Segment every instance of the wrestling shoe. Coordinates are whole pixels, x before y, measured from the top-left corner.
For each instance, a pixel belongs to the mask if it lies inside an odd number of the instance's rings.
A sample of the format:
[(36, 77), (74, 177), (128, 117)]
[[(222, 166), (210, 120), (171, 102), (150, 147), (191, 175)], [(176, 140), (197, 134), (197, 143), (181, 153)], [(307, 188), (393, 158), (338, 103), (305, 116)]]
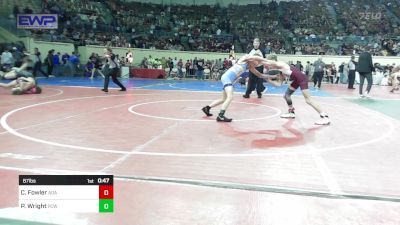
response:
[(224, 116), (220, 117), (222, 116), (218, 116), (216, 119), (217, 122), (230, 122), (233, 120), (229, 118), (227, 118)]
[(287, 111), (289, 112), (281, 115), (279, 116), (282, 118), (295, 118), (295, 115), (294, 108), (292, 108)]
[(295, 113), (294, 112), (290, 113), (291, 112), (280, 115), (280, 118), (295, 118)]
[(329, 125), (330, 123), (330, 119), (327, 117), (323, 117), (325, 118), (322, 118), (314, 123), (317, 125)]
[(214, 115), (210, 113), (210, 109), (212, 109), (208, 106), (206, 106), (202, 108), (202, 110), (206, 115), (206, 116), (210, 117), (208, 116), (212, 116)]

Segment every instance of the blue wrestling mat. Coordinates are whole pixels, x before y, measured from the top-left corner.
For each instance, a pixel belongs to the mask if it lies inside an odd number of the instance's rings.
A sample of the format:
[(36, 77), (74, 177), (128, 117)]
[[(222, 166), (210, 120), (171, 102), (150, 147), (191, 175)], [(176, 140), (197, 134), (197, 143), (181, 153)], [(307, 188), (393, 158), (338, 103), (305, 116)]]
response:
[[(220, 81), (208, 81), (186, 80), (146, 79), (137, 79), (132, 78), (130, 79), (121, 79), (121, 82), (129, 89), (137, 89), (160, 90), (175, 90), (198, 91), (203, 91), (220, 92), (222, 89), (222, 85)], [(101, 88), (103, 85), (103, 78), (96, 78), (92, 80), (88, 78), (78, 77), (57, 77), (55, 78), (38, 78), (37, 81), (39, 85), (62, 86), (73, 86), (94, 87)], [(284, 94), (288, 85), (283, 85), (279, 87), (275, 87), (268, 83), (264, 83), (268, 89), (263, 93), (270, 94)], [(315, 96), (327, 97), (332, 95), (325, 91), (317, 90), (310, 86), (310, 92)], [(235, 87), (235, 92), (244, 93), (247, 87), (236, 84)], [(110, 82), (110, 87), (117, 87), (111, 80)], [(297, 90), (295, 94), (301, 94), (300, 90)], [(3, 83), (8, 81), (2, 80)]]

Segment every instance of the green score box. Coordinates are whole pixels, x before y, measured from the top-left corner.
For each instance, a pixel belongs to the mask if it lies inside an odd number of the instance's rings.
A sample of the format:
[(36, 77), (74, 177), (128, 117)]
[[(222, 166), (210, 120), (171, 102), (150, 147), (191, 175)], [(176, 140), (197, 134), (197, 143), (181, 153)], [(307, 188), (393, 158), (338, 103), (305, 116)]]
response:
[(113, 203), (113, 199), (100, 199), (99, 202), (99, 212), (102, 213), (109, 213), (114, 211)]

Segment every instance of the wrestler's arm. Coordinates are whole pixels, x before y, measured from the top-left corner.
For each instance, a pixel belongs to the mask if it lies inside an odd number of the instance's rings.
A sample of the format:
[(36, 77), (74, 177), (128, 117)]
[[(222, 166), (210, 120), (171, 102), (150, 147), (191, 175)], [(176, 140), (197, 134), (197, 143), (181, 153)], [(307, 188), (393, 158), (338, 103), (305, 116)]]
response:
[(263, 74), (258, 71), (252, 66), (249, 65), (249, 69), (252, 73), (258, 77), (263, 79), (267, 79), (268, 77), (268, 76)]
[[(282, 82), (277, 82), (272, 80), (272, 77), (274, 76), (269, 77), (268, 75), (267, 80), (268, 82), (272, 84), (272, 85), (277, 87), (282, 85)], [(275, 77), (277, 77), (276, 75)]]
[(4, 78), (9, 79), (15, 79), (17, 77), (17, 73), (19, 73), (21, 71), (25, 70), (28, 66), (28, 64), (27, 63), (23, 63), (20, 67), (12, 67), (11, 71), (10, 71), (4, 75)]
[(248, 56), (246, 57), (245, 57), (244, 61), (256, 61), (260, 63), (264, 60), (266, 60), (262, 57), (258, 56)]
[(29, 64), (27, 63), (23, 63), (20, 68), (17, 68), (17, 72), (19, 72), (26, 69), (27, 68)]
[(234, 85), (240, 80), (241, 76), (237, 76), (233, 82), (232, 85)]
[(23, 80), (25, 82), (31, 82), (31, 79), (30, 79), (26, 77), (20, 77), (19, 79)]
[(16, 70), (13, 70), (9, 71), (10, 72), (4, 74), (3, 77), (6, 79), (13, 79), (17, 78), (17, 74)]
[(283, 62), (270, 60), (266, 59), (261, 59), (263, 60), (259, 62), (264, 65), (272, 68), (275, 69), (279, 70), (290, 69), (290, 66), (286, 63)]

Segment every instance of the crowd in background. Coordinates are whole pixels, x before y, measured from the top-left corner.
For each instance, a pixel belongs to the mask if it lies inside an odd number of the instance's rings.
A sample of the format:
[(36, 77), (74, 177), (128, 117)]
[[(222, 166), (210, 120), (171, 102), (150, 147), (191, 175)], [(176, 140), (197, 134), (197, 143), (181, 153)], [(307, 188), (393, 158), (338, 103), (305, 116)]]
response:
[[(400, 33), (400, 2), (393, 0), (354, 0), (350, 1), (344, 0), (327, 1), (321, 0), (278, 2), (273, 1), (264, 4), (242, 5), (230, 5), (226, 7), (203, 5), (190, 6), (186, 5), (165, 5), (122, 1), (118, 0), (103, 1), (85, 0), (81, 1), (67, 0), (42, 0), (41, 7), (43, 13), (59, 13), (59, 29), (50, 31), (34, 31), (33, 35), (50, 37), (53, 41), (69, 39), (80, 45), (97, 45), (154, 49), (186, 51), (228, 52), (233, 45), (237, 52), (247, 52), (251, 46), (251, 41), (255, 36), (260, 38), (266, 53), (287, 54), (314, 54), (351, 55), (356, 52), (368, 49), (374, 55), (400, 55), (400, 41), (397, 37)], [(29, 7), (22, 8), (17, 6), (13, 9), (15, 15), (19, 12), (33, 12)]]
[[(59, 15), (59, 29), (47, 31), (43, 30), (32, 30), (32, 35), (39, 38), (45, 36), (53, 41), (71, 40), (80, 45), (99, 45), (130, 48), (156, 49), (178, 51), (228, 52), (234, 48), (236, 52), (248, 52), (252, 47), (253, 37), (260, 37), (262, 43), (260, 47), (266, 54), (329, 55), (355, 55), (363, 51), (368, 51), (375, 55), (400, 56), (400, 27), (400, 3), (395, 0), (351, 0), (338, 0), (330, 1), (318, 0), (279, 2), (273, 1), (264, 4), (232, 5), (221, 7), (217, 5), (165, 5), (122, 1), (84, 0), (80, 1), (68, 0), (42, 0), (39, 11), (35, 8), (14, 6), (13, 17), (19, 13), (55, 13)], [(232, 65), (232, 59), (205, 60), (196, 58), (185, 61), (181, 59), (149, 56), (144, 58), (138, 66), (144, 68), (155, 68), (168, 69), (168, 76), (185, 77), (192, 76), (202, 79), (206, 77), (217, 79), (220, 74)], [(74, 75), (78, 73), (93, 77), (92, 68), (103, 64), (103, 57), (95, 54), (91, 55), (88, 61), (82, 60), (77, 52), (63, 53), (52, 50), (47, 53), (32, 53), (35, 65), (34, 73), (41, 73), (46, 76), (57, 75)], [(10, 48), (2, 53), (1, 62), (4, 71), (17, 64), (23, 56), (22, 49)], [(343, 67), (329, 64), (324, 69), (324, 75), (333, 83), (338, 83), (340, 79), (332, 79), (328, 77), (340, 77), (340, 70), (346, 71), (346, 62)], [(128, 54), (116, 57), (121, 66), (132, 64), (132, 56)], [(303, 67), (304, 72), (306, 67), (313, 68), (312, 63)], [(41, 66), (47, 68), (47, 72), (40, 70)]]
[[(33, 62), (33, 77), (42, 76), (48, 77), (59, 76), (82, 76), (92, 78), (100, 75), (104, 76), (101, 71), (105, 62), (105, 57), (96, 53), (92, 53), (87, 60), (81, 59), (79, 54), (75, 52), (69, 53), (62, 53), (52, 50), (42, 54), (39, 49), (35, 49), (33, 53), (28, 53), (18, 47), (6, 47), (1, 54), (1, 71), (5, 72), (9, 71), (14, 67), (19, 67), (24, 57), (30, 57)], [(142, 68), (157, 69), (165, 70), (167, 78), (173, 79), (196, 78), (200, 80), (209, 79), (219, 80), (222, 74), (232, 66), (235, 62), (234, 54), (228, 57), (211, 60), (195, 57), (191, 59), (184, 60), (176, 57), (154, 57), (150, 55), (148, 57), (144, 57), (138, 65), (133, 65), (133, 53), (129, 50), (123, 55), (116, 55), (116, 61), (120, 67), (129, 66), (133, 66)], [(334, 84), (343, 83), (341, 84), (349, 83), (349, 78), (352, 69), (354, 70), (356, 62), (352, 56), (350, 60), (339, 65), (323, 62), (322, 57), (314, 62), (308, 62), (303, 65), (301, 61), (293, 62), (287, 62), (298, 68), (309, 76), (310, 82), (314, 82), (315, 88), (320, 88), (323, 81)], [(388, 85), (389, 74), (396, 65), (383, 65), (375, 64), (375, 84)], [(319, 79), (318, 74), (323, 74)]]

